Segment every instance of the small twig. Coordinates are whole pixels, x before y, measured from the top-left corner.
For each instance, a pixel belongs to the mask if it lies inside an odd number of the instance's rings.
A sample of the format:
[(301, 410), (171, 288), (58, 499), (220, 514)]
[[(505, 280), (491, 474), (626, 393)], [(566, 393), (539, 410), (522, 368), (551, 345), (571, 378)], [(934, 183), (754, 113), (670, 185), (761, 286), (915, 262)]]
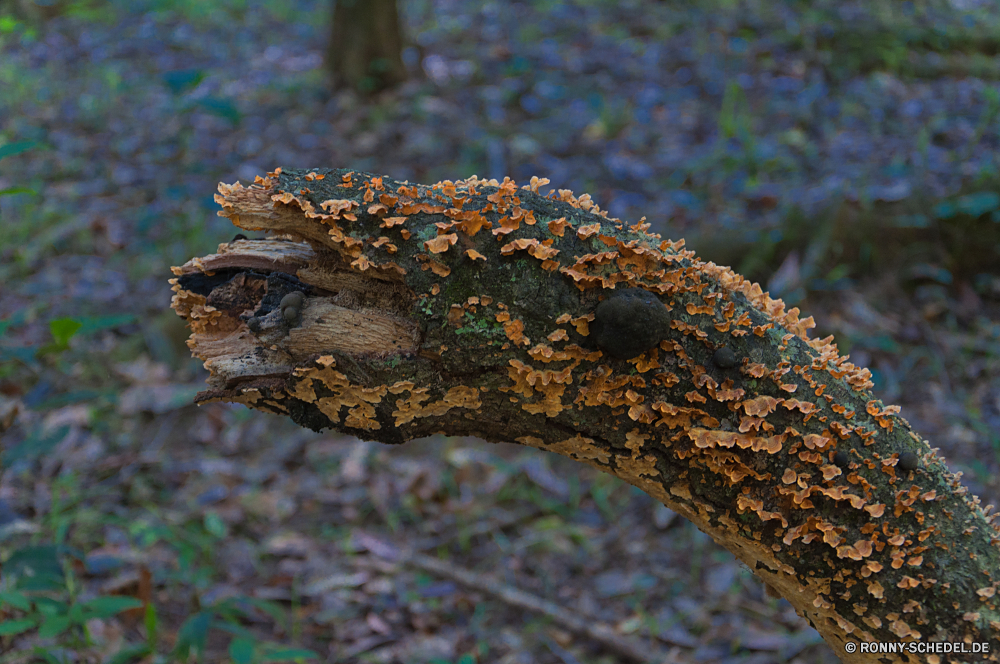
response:
[(377, 556), (394, 560), (452, 580), (468, 587), (491, 595), (512, 606), (542, 614), (570, 631), (594, 640), (610, 650), (639, 662), (657, 663), (667, 661), (667, 654), (654, 646), (648, 645), (640, 640), (621, 635), (608, 625), (576, 614), (554, 603), (460, 567), (452, 561), (443, 561), (420, 553), (399, 549), (367, 534), (355, 531), (354, 539)]
[(373, 636), (362, 638), (350, 647), (338, 653), (333, 661), (337, 662), (349, 660), (382, 645), (392, 642), (394, 639), (384, 636)]
[(580, 664), (580, 661), (570, 652), (555, 642), (552, 638), (545, 634), (541, 634), (541, 641), (565, 664)]
[(139, 461), (142, 462), (156, 462), (158, 453), (164, 444), (167, 434), (171, 432), (180, 416), (179, 410), (172, 410), (161, 422), (153, 439), (147, 444), (143, 446)]
[(422, 551), (431, 550), (451, 543), (463, 537), (469, 537), (491, 533), (503, 528), (509, 527), (526, 520), (544, 514), (547, 510), (539, 507), (525, 512), (503, 514), (500, 518), (479, 522), (465, 529), (449, 534), (426, 538), (416, 544), (415, 549)]

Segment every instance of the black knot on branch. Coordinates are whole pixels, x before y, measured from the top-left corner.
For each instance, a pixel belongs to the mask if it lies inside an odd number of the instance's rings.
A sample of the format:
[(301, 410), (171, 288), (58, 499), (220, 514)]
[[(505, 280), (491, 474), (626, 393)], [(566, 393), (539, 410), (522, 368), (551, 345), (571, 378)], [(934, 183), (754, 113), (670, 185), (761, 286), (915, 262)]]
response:
[(669, 322), (669, 315), (663, 304), (654, 293), (638, 288), (628, 288), (617, 292), (598, 304), (595, 310), (595, 319), (590, 326), (590, 333), (599, 348), (614, 359), (631, 359), (656, 346), (663, 338)]
[(715, 351), (712, 358), (713, 363), (718, 367), (722, 369), (728, 369), (733, 367), (737, 364), (737, 360), (735, 354), (732, 349), (727, 346), (723, 346)]
[(917, 469), (919, 465), (919, 460), (916, 454), (912, 452), (904, 452), (898, 457), (897, 467), (906, 472), (912, 471)]

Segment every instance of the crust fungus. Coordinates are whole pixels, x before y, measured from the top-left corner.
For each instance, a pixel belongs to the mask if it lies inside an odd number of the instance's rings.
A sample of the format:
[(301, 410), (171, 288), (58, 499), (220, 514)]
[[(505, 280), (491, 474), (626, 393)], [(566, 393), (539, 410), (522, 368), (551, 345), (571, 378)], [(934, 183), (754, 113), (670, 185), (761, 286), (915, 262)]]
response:
[(624, 360), (633, 358), (654, 347), (662, 340), (670, 320), (667, 310), (654, 293), (641, 288), (626, 288), (615, 293), (598, 304), (594, 312), (595, 318), (590, 325), (590, 335), (599, 348), (615, 359)]

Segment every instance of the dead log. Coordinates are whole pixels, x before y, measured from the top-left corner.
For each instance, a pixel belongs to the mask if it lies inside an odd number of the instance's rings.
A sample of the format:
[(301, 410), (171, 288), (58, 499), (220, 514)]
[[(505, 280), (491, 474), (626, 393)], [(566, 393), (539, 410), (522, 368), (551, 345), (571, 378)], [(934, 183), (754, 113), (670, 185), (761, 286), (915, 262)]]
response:
[(346, 170), (277, 171), (247, 187), (221, 184), (216, 199), (235, 226), (271, 237), (220, 244), (218, 252), (175, 268), (173, 307), (191, 326), (190, 347), (212, 373), (197, 403), (224, 400), (287, 416), (303, 426), (394, 444), (437, 433), (524, 444), (572, 457), (631, 483), (695, 523), (790, 602), (847, 662), (875, 662), (873, 654), (846, 650), (849, 642), (913, 642), (912, 651), (878, 655), (882, 662), (983, 661), (976, 655), (929, 654), (916, 648), (931, 642), (989, 644), (988, 661), (997, 661), (1000, 648), (1000, 535), (994, 521), (899, 412), (873, 396), (869, 372), (840, 355), (832, 337), (810, 339), (813, 322), (725, 267), (700, 260), (682, 243), (648, 233), (644, 220), (629, 226), (565, 189), (542, 196), (538, 177), (525, 186), (473, 179), (424, 186)]

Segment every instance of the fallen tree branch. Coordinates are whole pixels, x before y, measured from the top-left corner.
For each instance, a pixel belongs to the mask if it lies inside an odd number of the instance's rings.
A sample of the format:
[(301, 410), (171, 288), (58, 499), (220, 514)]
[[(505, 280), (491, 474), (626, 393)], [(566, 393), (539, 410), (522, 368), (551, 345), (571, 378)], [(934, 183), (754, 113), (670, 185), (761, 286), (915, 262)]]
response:
[[(220, 185), (221, 214), (243, 229), (271, 233), (270, 240), (236, 240), (175, 270), (173, 308), (191, 325), (190, 347), (212, 373), (197, 402), (230, 401), (289, 417), (312, 430), (331, 428), (366, 439), (395, 444), (437, 433), (519, 443), (569, 456), (630, 482), (691, 521), (728, 549), (797, 609), (846, 662), (871, 662), (871, 654), (844, 648), (858, 642), (945, 642), (990, 645), (989, 662), (1000, 658), (1000, 539), (990, 516), (903, 417), (871, 394), (870, 372), (841, 357), (832, 338), (810, 339), (812, 323), (727, 268), (700, 260), (678, 242), (647, 233), (648, 224), (625, 225), (566, 189), (541, 196), (537, 177), (527, 187), (477, 179), (417, 186), (364, 173), (326, 170), (272, 172), (249, 187)], [(944, 662), (943, 656), (916, 650), (878, 655), (885, 662)]]

